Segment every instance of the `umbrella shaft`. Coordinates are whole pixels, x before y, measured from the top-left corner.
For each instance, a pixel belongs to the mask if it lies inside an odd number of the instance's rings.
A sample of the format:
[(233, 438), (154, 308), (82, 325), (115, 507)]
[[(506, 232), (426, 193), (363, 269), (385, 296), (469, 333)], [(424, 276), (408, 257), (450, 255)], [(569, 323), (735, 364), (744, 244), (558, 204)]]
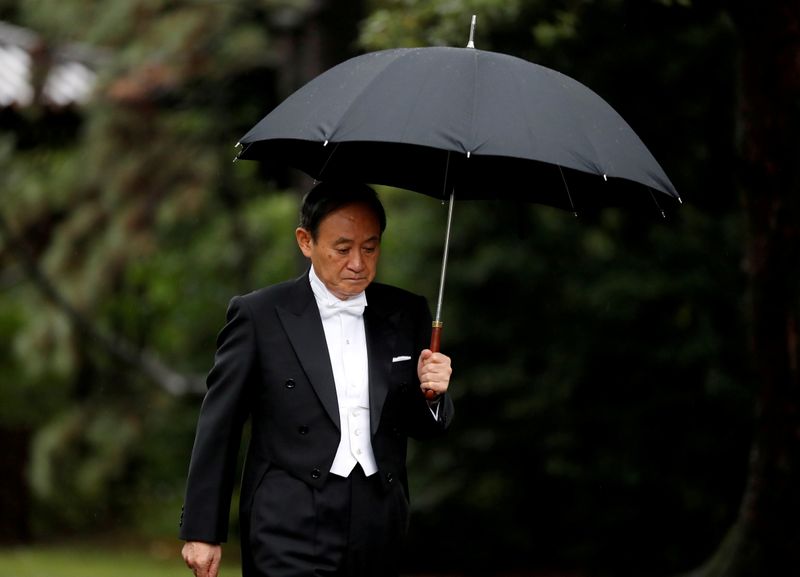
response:
[(436, 309), (435, 319), (435, 323), (441, 327), (441, 314), (445, 281), (449, 247), (454, 200), (454, 190), (450, 195), (446, 228), (446, 234), (442, 262), (439, 290)]

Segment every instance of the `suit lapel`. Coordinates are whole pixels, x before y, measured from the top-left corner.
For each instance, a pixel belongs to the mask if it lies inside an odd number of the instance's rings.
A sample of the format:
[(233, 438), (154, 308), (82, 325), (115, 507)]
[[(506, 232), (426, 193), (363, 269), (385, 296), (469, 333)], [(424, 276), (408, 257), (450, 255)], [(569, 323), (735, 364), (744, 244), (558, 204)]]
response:
[(364, 314), (364, 320), (369, 362), (369, 386), (371, 430), (373, 434), (377, 431), (384, 403), (388, 393), (392, 354), (396, 336), (391, 317), (387, 315), (380, 299), (367, 288), (367, 299), (368, 305)]
[(284, 306), (276, 306), (277, 313), (295, 352), (314, 390), (332, 421), (340, 428), (340, 420), (335, 383), (320, 315), (309, 282), (308, 273), (296, 280), (297, 286), (292, 293), (293, 299)]
[[(306, 274), (296, 280), (296, 286), (292, 293), (292, 298), (283, 306), (276, 306), (277, 313), (295, 352), (314, 390), (332, 421), (341, 429), (335, 383), (320, 315)], [(370, 418), (372, 434), (377, 431), (385, 400), (388, 393), (392, 354), (396, 337), (390, 309), (377, 293), (367, 288), (367, 306), (364, 315), (369, 371)]]

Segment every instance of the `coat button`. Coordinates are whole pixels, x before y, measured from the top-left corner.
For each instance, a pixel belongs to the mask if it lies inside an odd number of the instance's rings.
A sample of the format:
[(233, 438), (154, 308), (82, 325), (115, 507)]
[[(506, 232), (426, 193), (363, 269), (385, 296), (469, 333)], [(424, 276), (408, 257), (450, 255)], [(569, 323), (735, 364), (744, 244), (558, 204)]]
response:
[(386, 474), (386, 479), (389, 484), (392, 484), (394, 480), (393, 474), (391, 472)]
[(294, 379), (288, 378), (285, 383), (285, 387), (291, 389), (295, 387), (296, 383), (295, 383)]
[(321, 475), (321, 471), (317, 468), (315, 468), (311, 471), (311, 475), (312, 479), (319, 479)]
[(308, 434), (309, 430), (310, 429), (306, 426), (301, 426), (297, 428), (300, 435), (304, 435)]

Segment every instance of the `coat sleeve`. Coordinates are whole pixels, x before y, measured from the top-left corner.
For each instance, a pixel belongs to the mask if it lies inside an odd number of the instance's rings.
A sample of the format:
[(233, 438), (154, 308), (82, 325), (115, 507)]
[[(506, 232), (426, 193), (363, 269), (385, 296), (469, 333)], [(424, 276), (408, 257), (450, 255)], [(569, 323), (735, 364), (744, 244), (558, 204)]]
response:
[(256, 358), (254, 325), (245, 301), (236, 296), (230, 303), (227, 312), (227, 322), (219, 334), (213, 367), (207, 376), (207, 391), (200, 411), (188, 474), (183, 511), (181, 515), (180, 539), (218, 543), (227, 540), (230, 509), (235, 473), (244, 424), (248, 416), (248, 396)]

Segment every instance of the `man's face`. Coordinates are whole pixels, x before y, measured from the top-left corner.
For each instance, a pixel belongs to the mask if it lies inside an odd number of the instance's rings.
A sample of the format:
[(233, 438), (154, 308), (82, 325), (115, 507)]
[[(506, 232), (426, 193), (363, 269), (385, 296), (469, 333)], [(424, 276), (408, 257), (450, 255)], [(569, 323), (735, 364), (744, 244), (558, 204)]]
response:
[(296, 231), (297, 242), (303, 254), (311, 260), (315, 272), (331, 293), (343, 300), (360, 293), (372, 282), (376, 274), (380, 250), (380, 228), (379, 219), (367, 205), (358, 203), (343, 206), (327, 215), (320, 223), (316, 240), (311, 237), (310, 231), (300, 227)]

